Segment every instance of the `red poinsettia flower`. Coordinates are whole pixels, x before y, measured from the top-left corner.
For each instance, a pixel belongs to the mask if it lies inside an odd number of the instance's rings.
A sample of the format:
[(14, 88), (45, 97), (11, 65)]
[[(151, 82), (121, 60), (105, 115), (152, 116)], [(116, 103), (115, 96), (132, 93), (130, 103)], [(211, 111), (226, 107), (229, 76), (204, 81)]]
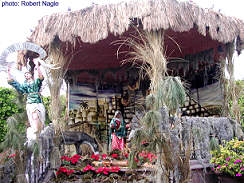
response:
[(143, 152), (139, 153), (137, 154), (145, 159), (147, 158), (147, 154)]
[(97, 155), (94, 154), (90, 157), (95, 160), (99, 160), (99, 154)]
[(89, 165), (87, 165), (83, 170), (83, 172), (89, 171), (90, 170), (95, 171), (95, 168)]
[(146, 141), (142, 141), (141, 144), (144, 145), (149, 143)]
[(147, 156), (148, 159), (152, 162), (153, 159), (156, 159), (156, 156), (152, 153), (148, 153)]
[(111, 167), (110, 171), (113, 172), (117, 172), (121, 169), (118, 167)]
[(108, 173), (111, 169), (107, 167), (104, 167), (104, 171), (108, 171)]
[(113, 158), (117, 158), (118, 156), (118, 154), (112, 154), (111, 157)]
[(56, 172), (56, 175), (59, 175), (61, 173), (67, 173), (68, 172), (67, 168), (63, 167), (59, 167), (59, 171)]
[(96, 173), (104, 173), (102, 174), (108, 175), (108, 171), (109, 172), (112, 170), (110, 168), (104, 167), (99, 167), (96, 171)]
[(102, 154), (104, 155), (101, 155), (102, 159), (106, 159), (107, 155), (106, 154)]
[(126, 153), (123, 153), (122, 156), (123, 157), (127, 159), (128, 159), (128, 155), (130, 154)]
[(72, 157), (71, 162), (73, 164), (74, 164), (79, 160), (77, 159), (73, 159)]
[(72, 156), (72, 159), (80, 159), (81, 156), (76, 154), (77, 155)]
[(58, 175), (63, 172), (59, 170), (59, 171), (56, 172), (56, 175)]
[(74, 173), (74, 170), (68, 170), (67, 175), (72, 175), (70, 174)]
[(67, 173), (68, 169), (64, 167), (60, 167), (59, 169), (60, 171), (65, 173), (66, 171)]
[(13, 155), (9, 155), (8, 158), (11, 158), (16, 156), (16, 154), (11, 154)]
[(137, 162), (138, 162), (140, 161), (136, 158), (133, 159)]
[(70, 158), (66, 156), (62, 156), (61, 159), (61, 160), (70, 161), (71, 161), (71, 158)]
[(56, 172), (56, 175), (59, 175), (61, 173), (67, 173), (65, 174), (70, 175), (75, 172), (73, 171), (75, 170), (70, 170), (64, 167), (60, 167), (59, 169), (60, 170)]
[(103, 167), (99, 167), (96, 171), (96, 173), (101, 173), (103, 171)]

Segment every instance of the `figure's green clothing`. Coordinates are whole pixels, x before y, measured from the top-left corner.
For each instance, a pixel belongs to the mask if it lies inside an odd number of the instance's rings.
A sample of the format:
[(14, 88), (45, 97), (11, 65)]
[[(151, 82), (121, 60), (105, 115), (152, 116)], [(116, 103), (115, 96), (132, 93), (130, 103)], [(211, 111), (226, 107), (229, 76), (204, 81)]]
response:
[[(119, 126), (117, 126), (116, 120), (117, 119), (113, 118), (110, 123), (109, 128), (109, 144), (111, 144), (111, 136), (113, 132), (113, 130), (114, 130), (115, 135), (120, 138), (122, 138), (126, 137), (126, 128), (124, 120), (121, 120)], [(113, 129), (111, 128), (112, 125), (115, 128)], [(116, 129), (117, 127), (117, 130), (114, 129)]]
[(27, 94), (27, 104), (38, 103), (42, 103), (42, 101), (40, 95), (40, 91), (43, 79), (37, 78), (37, 79), (30, 83), (29, 84), (26, 80), (23, 85), (18, 82), (13, 80), (8, 81), (8, 83), (14, 87), (17, 91), (23, 94)]

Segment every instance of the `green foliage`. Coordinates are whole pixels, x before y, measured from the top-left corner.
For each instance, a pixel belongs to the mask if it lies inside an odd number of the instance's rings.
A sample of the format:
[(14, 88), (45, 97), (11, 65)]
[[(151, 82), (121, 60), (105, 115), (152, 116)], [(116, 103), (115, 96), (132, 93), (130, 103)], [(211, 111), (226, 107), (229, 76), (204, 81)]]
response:
[[(26, 131), (26, 123), (28, 120), (27, 113), (24, 111), (25, 103), (23, 95), (19, 95), (12, 90), (13, 93), (16, 94), (13, 98), (15, 99), (15, 105), (20, 108), (18, 108), (18, 111), (14, 114), (6, 119), (6, 133), (4, 137), (4, 139), (0, 144), (0, 151), (7, 149), (21, 150), (23, 149), (23, 145), (25, 141), (26, 137), (25, 135)], [(19, 107), (20, 105), (22, 108)]]
[(9, 149), (10, 148), (16, 150), (22, 150), (24, 146), (25, 140), (26, 142), (26, 137), (25, 133), (26, 129), (25, 126), (25, 122), (28, 120), (26, 112), (21, 113), (15, 114), (7, 119), (7, 132), (5, 136), (4, 140), (0, 145), (0, 151), (5, 149)]
[(163, 120), (162, 119), (161, 113), (157, 111), (151, 110), (149, 111), (145, 114), (145, 115), (142, 120), (143, 121), (143, 125), (147, 130), (147, 135), (149, 139), (150, 137), (152, 141), (154, 139), (159, 137), (157, 135), (158, 133), (159, 125), (159, 121)]
[(135, 160), (136, 153), (137, 152), (133, 151), (129, 154), (128, 161), (128, 166), (133, 169), (137, 168), (137, 164)]
[[(135, 135), (131, 142), (133, 147), (132, 149), (132, 153), (136, 151), (144, 150), (148, 150), (148, 152), (155, 152), (159, 153), (163, 148), (167, 153), (163, 155), (165, 156), (164, 161), (165, 166), (168, 169), (172, 168), (173, 166), (170, 160), (173, 158), (173, 154), (171, 157), (168, 152), (173, 152), (171, 146), (167, 137), (168, 136), (167, 132), (162, 130), (161, 124), (167, 121), (163, 121), (165, 117), (160, 111), (163, 107), (166, 111), (170, 110), (171, 114), (175, 114), (180, 105), (184, 103), (186, 97), (185, 90), (181, 81), (180, 78), (174, 77), (165, 77), (164, 80), (158, 80), (158, 87), (154, 94), (150, 94), (146, 99), (146, 106), (148, 110), (145, 114), (143, 118), (141, 119), (142, 123), (142, 128), (136, 131)], [(150, 142), (147, 147), (143, 147), (140, 145), (143, 140)], [(132, 166), (132, 162), (130, 162), (132, 158), (130, 158), (128, 163)]]
[(217, 150), (215, 151), (220, 152), (220, 147), (218, 141), (219, 140), (214, 137), (211, 137), (209, 147), (210, 145), (210, 150), (213, 151)]
[(224, 146), (220, 145), (220, 150), (216, 150), (212, 151), (211, 152), (213, 156), (210, 162), (214, 164), (215, 166), (213, 170), (217, 173), (223, 173), (228, 174), (232, 176), (240, 176), (244, 175), (244, 155), (243, 157), (244, 151), (244, 141), (239, 141), (236, 139), (234, 139), (224, 144)]
[(66, 106), (66, 97), (63, 95), (60, 96), (61, 106), (61, 117), (64, 117), (65, 116)]
[(240, 96), (238, 102), (238, 103), (240, 106), (240, 111), (241, 117), (240, 122), (242, 126), (243, 132), (244, 130), (244, 80), (238, 80), (240, 81), (236, 81), (236, 85), (239, 86), (241, 91), (240, 92)]
[[(4, 140), (0, 145), (0, 152), (3, 151), (8, 151), (16, 153), (11, 156), (16, 156), (13, 160), (15, 165), (15, 175), (17, 175), (24, 174), (26, 169), (26, 157), (27, 150), (25, 145), (26, 139), (25, 130), (26, 132), (26, 127), (25, 123), (26, 123), (28, 119), (26, 111), (21, 113), (17, 113), (13, 115), (7, 119), (7, 132), (5, 136)], [(18, 181), (18, 180), (17, 176), (14, 182)], [(22, 180), (18, 182), (26, 182), (25, 180)], [(23, 100), (22, 102), (23, 106), (25, 103)]]
[[(51, 115), (50, 111), (51, 97), (49, 96), (47, 97), (42, 97), (43, 103), (45, 107), (47, 115), (46, 113), (46, 124), (49, 124), (51, 121)], [(61, 117), (64, 117), (65, 116), (66, 106), (66, 99), (64, 95), (62, 95), (61, 97), (60, 95), (61, 105)]]
[(42, 100), (46, 110), (46, 119), (45, 123), (48, 124), (51, 122), (50, 117), (50, 109), (51, 97), (49, 96), (47, 97), (42, 97)]
[[(23, 107), (20, 107), (20, 105), (18, 105), (18, 99), (17, 94), (14, 90), (7, 88), (0, 88), (0, 141), (1, 143), (4, 139), (5, 135), (7, 132), (7, 126), (6, 122), (7, 118), (13, 115), (13, 114), (23, 112)], [(21, 128), (22, 128), (20, 124), (19, 126)]]
[(132, 140), (133, 145), (135, 145), (131, 148), (134, 150), (133, 148), (135, 147), (136, 152), (137, 151), (141, 151), (143, 147), (142, 146), (142, 142), (146, 140), (147, 139), (147, 135), (146, 131), (142, 130), (137, 130), (135, 133), (135, 135), (133, 139)]

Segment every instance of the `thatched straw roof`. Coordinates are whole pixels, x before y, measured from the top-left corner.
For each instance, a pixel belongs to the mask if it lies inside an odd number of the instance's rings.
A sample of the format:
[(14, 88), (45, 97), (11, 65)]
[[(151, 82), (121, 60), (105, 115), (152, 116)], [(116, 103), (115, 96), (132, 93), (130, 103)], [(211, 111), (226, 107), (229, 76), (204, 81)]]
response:
[(203, 9), (193, 4), (186, 2), (179, 2), (175, 0), (138, 0), (130, 3), (124, 3), (105, 5), (95, 5), (91, 7), (77, 11), (71, 12), (54, 14), (50, 16), (46, 16), (41, 19), (30, 39), (34, 42), (42, 46), (49, 44), (54, 39), (55, 35), (58, 35), (61, 41), (75, 43), (77, 37), (79, 37), (82, 42), (93, 43), (107, 38), (110, 33), (114, 35), (121, 35), (130, 28), (132, 18), (140, 18), (144, 30), (171, 29), (176, 32), (188, 31), (194, 27), (196, 27), (199, 33), (204, 36), (209, 33), (209, 34), (212, 39), (222, 43), (230, 42), (239, 37), (242, 43), (244, 40), (244, 25), (243, 21), (233, 17), (224, 16), (223, 14), (207, 9)]

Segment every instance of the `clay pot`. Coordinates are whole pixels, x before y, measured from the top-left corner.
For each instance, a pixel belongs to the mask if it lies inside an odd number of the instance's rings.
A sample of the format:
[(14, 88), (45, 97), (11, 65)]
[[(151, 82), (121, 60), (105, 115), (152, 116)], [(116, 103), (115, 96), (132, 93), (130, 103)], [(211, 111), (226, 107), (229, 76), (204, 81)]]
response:
[(111, 162), (109, 161), (104, 161), (102, 162), (103, 166), (108, 167), (112, 166), (111, 165)]
[(113, 161), (111, 162), (111, 166), (125, 167), (129, 166), (128, 165), (128, 161), (126, 160), (122, 160), (120, 161)]

